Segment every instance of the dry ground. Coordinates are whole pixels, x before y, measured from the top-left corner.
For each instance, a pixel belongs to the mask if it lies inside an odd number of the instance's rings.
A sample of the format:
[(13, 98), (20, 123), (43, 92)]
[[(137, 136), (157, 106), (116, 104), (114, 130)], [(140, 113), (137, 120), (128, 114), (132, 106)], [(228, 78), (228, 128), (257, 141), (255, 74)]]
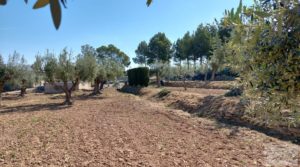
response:
[(71, 108), (58, 105), (63, 101), (61, 96), (30, 94), (24, 99), (17, 99), (12, 96), (6, 97), (3, 102), (4, 106), (0, 111), (0, 167), (14, 166), (104, 166), (206, 166), (298, 166), (299, 151), (300, 147), (291, 143), (278, 140), (249, 129), (229, 126), (202, 118), (195, 118), (180, 110), (166, 108), (162, 103), (149, 101), (133, 95), (119, 93), (112, 89), (108, 89), (99, 97), (89, 97), (81, 93), (77, 95), (75, 104)]

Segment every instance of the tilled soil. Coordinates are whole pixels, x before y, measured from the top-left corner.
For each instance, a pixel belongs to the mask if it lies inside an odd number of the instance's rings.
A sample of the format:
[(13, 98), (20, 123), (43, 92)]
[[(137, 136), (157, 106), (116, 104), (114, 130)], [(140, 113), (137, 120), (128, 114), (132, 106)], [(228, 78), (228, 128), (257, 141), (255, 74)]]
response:
[(108, 88), (100, 97), (77, 96), (75, 104), (71, 107), (58, 106), (63, 99), (49, 95), (41, 95), (35, 94), (29, 95), (24, 99), (7, 99), (3, 101), (4, 106), (0, 111), (0, 166), (81, 166), (159, 166), (234, 166), (298, 166), (299, 151), (300, 147), (296, 145), (269, 137), (255, 131), (244, 128), (229, 126), (205, 119), (192, 117), (183, 111), (165, 108), (163, 104), (151, 102), (136, 96), (120, 93)]

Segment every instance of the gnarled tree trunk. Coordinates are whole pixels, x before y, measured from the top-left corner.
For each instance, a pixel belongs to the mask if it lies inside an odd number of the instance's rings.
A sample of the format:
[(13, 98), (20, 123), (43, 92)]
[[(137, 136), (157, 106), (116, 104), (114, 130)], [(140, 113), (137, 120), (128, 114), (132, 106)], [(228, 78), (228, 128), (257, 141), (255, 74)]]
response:
[(63, 104), (68, 105), (72, 105), (73, 103), (71, 99), (72, 97), (72, 93), (73, 85), (71, 89), (68, 88), (68, 82), (66, 81), (64, 81), (63, 90), (65, 94), (65, 100)]
[(65, 100), (64, 104), (67, 105), (72, 105), (73, 104), (72, 97), (72, 91), (66, 91), (65, 94)]
[(99, 79), (95, 79), (94, 82), (94, 89), (92, 95), (96, 95), (102, 93), (100, 91), (100, 87), (99, 86), (101, 82)]
[(67, 105), (71, 105), (73, 104), (72, 97), (72, 93), (75, 89), (76, 87), (79, 83), (79, 78), (77, 78), (73, 83), (72, 81), (72, 86), (70, 89), (68, 86), (68, 82), (66, 81), (63, 82), (63, 86), (61, 87), (65, 94), (65, 102), (63, 104)]
[(20, 92), (20, 96), (23, 97), (25, 96), (26, 92), (26, 80), (24, 79), (23, 78), (21, 87)]
[(103, 90), (104, 86), (104, 84), (108, 81), (101, 81), (100, 88), (100, 90)]

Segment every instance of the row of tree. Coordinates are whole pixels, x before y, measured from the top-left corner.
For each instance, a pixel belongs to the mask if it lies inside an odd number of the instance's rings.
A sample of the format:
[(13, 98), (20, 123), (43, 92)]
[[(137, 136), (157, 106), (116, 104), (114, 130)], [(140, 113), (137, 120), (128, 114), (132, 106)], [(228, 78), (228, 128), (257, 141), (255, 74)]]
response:
[[(153, 36), (148, 43), (146, 41), (142, 41), (138, 46), (136, 50), (136, 57), (132, 59), (136, 63), (142, 65), (149, 66), (156, 71), (158, 84), (159, 84), (160, 74), (164, 67), (169, 66), (172, 60), (174, 61), (176, 66), (178, 66), (182, 76), (185, 76), (191, 73), (191, 71), (196, 72), (197, 68), (197, 63), (199, 60), (199, 66), (203, 69), (205, 68), (206, 75), (205, 80), (208, 80), (207, 76), (208, 68), (212, 70), (211, 80), (214, 80), (216, 71), (225, 63), (225, 54), (223, 46), (228, 40), (232, 31), (231, 28), (224, 26), (224, 22), (222, 20), (220, 23), (216, 21), (214, 24), (208, 24), (206, 25), (200, 24), (196, 31), (193, 33), (187, 32), (183, 37), (178, 39), (174, 44), (168, 39), (164, 33), (159, 33)], [(183, 68), (184, 63), (187, 67), (187, 69)], [(193, 67), (191, 66), (193, 61)]]
[[(27, 87), (33, 84), (34, 80), (34, 76), (32, 74), (33, 71), (29, 65), (27, 65), (25, 58), (15, 51), (12, 55), (9, 55), (7, 63), (4, 63), (3, 57), (0, 54), (0, 93), (3, 92), (5, 85), (6, 87), (5, 89), (10, 90), (20, 89), (21, 91), (20, 96), (22, 96), (23, 97), (26, 92), (26, 87)], [(1, 94), (0, 96), (0, 103), (1, 101)]]
[[(214, 74), (221, 66), (227, 66), (239, 73), (242, 81), (242, 85), (245, 90), (245, 96), (251, 100), (251, 110), (270, 122), (275, 121), (281, 118), (282, 111), (294, 111), (294, 117), (288, 121), (300, 123), (300, 115), (299, 117), (300, 108), (299, 100), (300, 90), (300, 5), (298, 0), (273, 1), (267, 0), (258, 0), (251, 6), (243, 6), (242, 0), (236, 9), (226, 10), (223, 18), (219, 21), (215, 20), (214, 24), (205, 25), (201, 24), (194, 33), (187, 32), (183, 37), (178, 39), (173, 45), (164, 33), (159, 33), (152, 37), (149, 42), (143, 41), (138, 45), (134, 62), (138, 64), (143, 64), (156, 70), (158, 82), (160, 71), (166, 67), (170, 67), (171, 57), (178, 66), (181, 75), (186, 75), (185, 70), (190, 71), (191, 66), (191, 62), (194, 62), (194, 72), (196, 68), (196, 62), (200, 61), (200, 67), (206, 71), (209, 67), (212, 72), (211, 80), (214, 80)], [(187, 68), (181, 68), (184, 61)]]
[[(25, 64), (25, 59), (15, 52), (13, 56), (9, 56), (8, 63), (5, 64), (2, 58), (0, 60), (0, 94), (3, 90), (4, 85), (10, 82), (16, 82), (21, 83), (21, 96), (24, 96), (27, 87), (24, 83), (31, 82), (39, 83), (42, 81), (48, 82), (55, 87), (64, 91), (65, 95), (65, 104), (70, 105), (72, 104), (72, 93), (81, 81), (87, 81), (94, 82), (94, 89), (93, 94), (96, 95), (100, 93), (100, 91), (107, 80), (113, 80), (124, 75), (125, 73), (125, 67), (130, 66), (130, 59), (126, 54), (116, 47), (114, 45), (102, 46), (96, 49), (89, 45), (85, 45), (81, 47), (81, 53), (74, 58), (73, 53), (66, 48), (64, 48), (58, 56), (48, 50), (43, 55), (39, 54), (37, 55), (34, 63), (30, 66)], [(68, 86), (70, 82), (72, 82), (72, 87)], [(32, 73), (36, 74), (33, 77)]]

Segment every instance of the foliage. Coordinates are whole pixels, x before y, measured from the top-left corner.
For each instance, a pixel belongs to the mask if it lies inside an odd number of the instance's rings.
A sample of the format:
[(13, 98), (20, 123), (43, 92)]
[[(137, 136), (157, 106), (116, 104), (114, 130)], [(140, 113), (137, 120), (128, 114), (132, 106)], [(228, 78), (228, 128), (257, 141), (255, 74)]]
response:
[(212, 55), (210, 62), (210, 63), (212, 70), (212, 75), (211, 80), (214, 80), (215, 78), (215, 74), (219, 68), (223, 66), (225, 63), (226, 52), (226, 48), (222, 42), (222, 39), (218, 36), (220, 35), (215, 35), (217, 36), (213, 37), (212, 41), (213, 45), (212, 43), (213, 48)]
[(183, 44), (182, 39), (177, 39), (177, 41), (173, 44), (172, 49), (172, 56), (174, 61), (178, 63), (179, 66), (181, 66), (182, 62), (183, 61), (187, 58), (186, 57), (184, 53), (184, 48)]
[[(48, 51), (46, 53), (42, 58), (36, 56), (36, 60), (35, 64), (37, 69), (41, 68), (41, 71), (44, 73), (46, 81), (50, 83), (54, 86), (63, 90), (65, 94), (65, 98), (66, 98), (64, 103), (70, 105), (72, 104), (71, 98), (72, 90), (73, 92), (80, 81), (92, 80), (93, 76), (96, 76), (94, 71), (96, 66), (95, 64), (96, 60), (95, 58), (95, 54), (93, 55), (91, 51), (91, 47), (87, 46), (82, 46), (82, 52), (85, 55), (78, 55), (76, 62), (73, 59), (72, 53), (65, 48), (61, 52), (58, 57)], [(64, 85), (57, 85), (56, 82), (62, 82)], [(68, 82), (73, 82), (71, 87), (68, 86)], [(40, 64), (40, 58), (43, 61)]]
[(30, 87), (33, 85), (34, 75), (32, 75), (32, 70), (29, 65), (26, 64), (26, 62), (25, 58), (15, 51), (12, 55), (9, 55), (9, 58), (6, 67), (7, 72), (9, 75), (9, 79), (7, 82), (13, 90), (20, 89), (18, 88), (25, 87)]
[(191, 55), (193, 54), (193, 42), (194, 38), (193, 37), (190, 33), (191, 32), (187, 32), (183, 37), (181, 43), (182, 41), (182, 49), (184, 56), (188, 62), (191, 58), (192, 59)]
[(101, 66), (99, 70), (98, 71), (101, 78), (107, 80), (114, 80), (117, 78), (115, 77), (120, 77), (124, 75), (125, 70), (125, 66), (126, 67), (130, 65), (130, 58), (123, 52), (119, 49), (113, 45), (109, 45), (107, 46), (102, 46), (97, 49), (97, 57), (98, 65)]
[(115, 46), (111, 44), (107, 46), (102, 46), (98, 48), (97, 47), (97, 51), (98, 55), (97, 55), (99, 60), (103, 59), (106, 60), (111, 60), (117, 63), (123, 65), (121, 66), (128, 67), (130, 64), (130, 60), (129, 56), (125, 54), (125, 53)]
[(47, 51), (44, 57), (43, 56), (43, 61), (44, 65), (42, 66), (45, 76), (45, 81), (50, 82), (48, 83), (52, 83), (56, 81), (55, 76), (56, 71), (57, 67), (57, 60), (54, 54), (49, 52), (48, 49)]
[(98, 66), (96, 58), (97, 54), (96, 50), (91, 46), (89, 45), (85, 45), (81, 47), (81, 54), (78, 55), (76, 63), (76, 70), (78, 74), (77, 75), (81, 77), (80, 80), (84, 81), (88, 81), (92, 82), (96, 76), (97, 74), (97, 70)]
[(158, 97), (161, 98), (166, 96), (170, 94), (171, 92), (171, 91), (166, 89), (162, 89), (158, 94)]
[(76, 76), (75, 64), (72, 61), (72, 56), (70, 52), (69, 53), (65, 47), (60, 54), (58, 58), (57, 65), (55, 71), (54, 79), (55, 78), (59, 81), (61, 81), (66, 82), (75, 80)]
[(229, 89), (231, 90), (224, 94), (226, 95), (223, 96), (228, 97), (241, 96), (243, 92), (242, 88), (237, 88), (239, 87), (235, 88)]
[(138, 47), (135, 52), (136, 53), (136, 57), (134, 58), (133, 59), (134, 63), (139, 64), (145, 64), (146, 67), (147, 65), (147, 57), (149, 53), (148, 49), (148, 45), (146, 41), (142, 41), (138, 46)]
[[(3, 58), (1, 54), (0, 57), (0, 85), (1, 83), (3, 87), (4, 82), (8, 79), (8, 73), (7, 69), (6, 64), (4, 64)], [(0, 92), (2, 88), (0, 86)]]
[(196, 58), (200, 58), (200, 62), (202, 63), (203, 59), (208, 59), (211, 52), (212, 47), (211, 44), (211, 31), (213, 35), (214, 34), (212, 26), (207, 25), (205, 26), (202, 24), (200, 24), (195, 33), (193, 43), (193, 49), (192, 54), (196, 56)]
[(153, 64), (156, 62), (160, 62), (164, 63), (169, 62), (169, 61), (171, 57), (171, 47), (172, 45), (169, 39), (168, 39), (164, 33), (157, 33), (151, 38), (148, 47), (149, 51), (148, 58), (148, 64)]
[[(300, 26), (299, 1), (288, 0), (281, 3), (273, 1), (258, 1), (251, 7), (240, 8), (241, 4), (237, 11), (227, 12), (226, 21), (230, 26), (234, 26), (233, 36), (228, 45), (232, 50), (231, 64), (240, 70), (240, 74), (243, 80), (244, 86), (246, 89), (246, 96), (252, 100), (253, 110), (256, 114), (269, 122), (275, 122), (282, 117), (279, 115), (284, 111), (293, 112), (295, 113), (300, 112), (299, 101), (300, 84), (299, 80), (300, 76), (300, 59), (299, 54), (300, 32)], [(289, 121), (300, 123), (300, 118), (296, 117)]]
[(129, 84), (131, 86), (145, 86), (147, 87), (149, 83), (149, 68), (145, 67), (138, 67), (140, 68), (136, 68), (128, 70), (127, 72)]
[(31, 67), (33, 71), (35, 74), (35, 83), (38, 83), (42, 81), (44, 76), (43, 67), (42, 68), (43, 64), (43, 57), (41, 55), (37, 54), (35, 58), (36, 58), (34, 63), (33, 63)]

